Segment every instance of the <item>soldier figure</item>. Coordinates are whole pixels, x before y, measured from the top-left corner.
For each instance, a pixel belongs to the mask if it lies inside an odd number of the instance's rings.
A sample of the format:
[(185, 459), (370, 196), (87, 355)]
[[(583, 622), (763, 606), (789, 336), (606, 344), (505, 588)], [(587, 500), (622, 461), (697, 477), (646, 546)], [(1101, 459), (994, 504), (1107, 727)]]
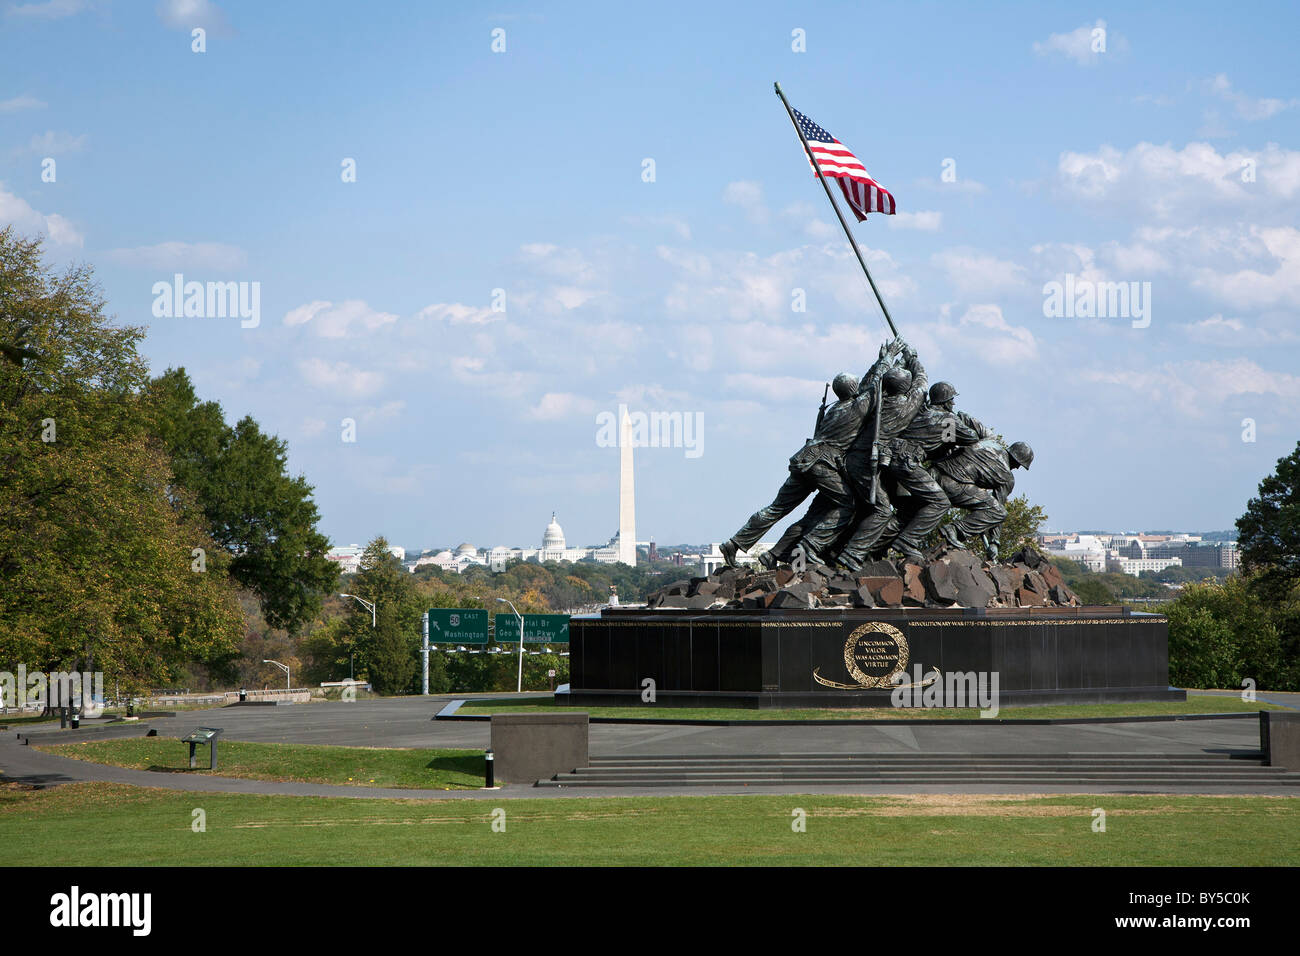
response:
[(864, 510), (850, 539), (838, 556), (839, 564), (849, 570), (858, 570), (877, 547), (892, 519), (890, 496), (882, 481), (876, 479), (873, 498), (873, 474), (879, 467), (882, 473), (878, 476), (894, 480), (893, 472), (883, 473), (889, 462), (889, 449), (922, 409), (926, 398), (927, 377), (915, 351), (905, 343), (902, 352), (905, 367), (891, 369), (884, 375), (878, 425), (862, 429), (845, 456), (846, 467), (859, 493), (860, 505)]
[(1019, 467), (1028, 468), (1033, 459), (1033, 451), (1027, 443), (1017, 442), (1007, 448), (995, 437), (990, 436), (934, 462), (939, 484), (954, 506), (967, 509), (967, 513), (941, 528), (941, 533), (950, 544), (961, 547), (965, 542), (981, 537), (990, 558), (996, 559), (1000, 538), (1001, 526), (1007, 516), (1005, 505), (1016, 483), (1011, 470)]
[[(844, 477), (843, 453), (858, 434), (871, 406), (876, 384), (902, 345), (901, 339), (881, 346), (879, 358), (859, 383), (849, 372), (837, 375), (831, 384), (839, 401), (826, 410), (812, 439), (790, 459), (788, 477), (771, 504), (754, 513), (741, 529), (719, 547), (727, 564), (734, 567), (737, 551), (749, 550), (767, 530), (792, 511), (814, 491), (819, 492), (813, 507), (828, 526), (842, 528), (851, 521), (855, 506), (854, 492)], [(812, 555), (815, 559), (826, 560), (815, 549)]]

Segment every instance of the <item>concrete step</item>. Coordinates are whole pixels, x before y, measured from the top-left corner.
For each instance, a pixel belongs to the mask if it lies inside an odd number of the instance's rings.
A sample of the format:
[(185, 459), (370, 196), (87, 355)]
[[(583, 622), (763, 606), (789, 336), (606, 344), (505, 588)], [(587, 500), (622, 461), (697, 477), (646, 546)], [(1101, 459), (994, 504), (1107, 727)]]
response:
[(1263, 766), (1259, 754), (900, 754), (680, 755), (628, 755), (592, 758), (591, 765), (538, 782), (538, 786), (563, 787), (754, 786), (881, 784), (923, 784), (936, 785), (991, 784), (1026, 786), (1100, 785), (1136, 788), (1166, 786), (1245, 786), (1260, 785), (1300, 787), (1300, 774)]
[(730, 762), (778, 763), (796, 761), (913, 761), (934, 762), (948, 760), (985, 760), (996, 759), (1035, 762), (1047, 759), (1089, 761), (1187, 761), (1215, 763), (1230, 759), (1260, 760), (1260, 753), (1244, 751), (1232, 754), (1195, 752), (1167, 754), (1163, 753), (1097, 753), (1079, 752), (1057, 753), (988, 753), (980, 754), (964, 752), (940, 753), (898, 752), (864, 753), (744, 754), (633, 755), (595, 756), (591, 758), (593, 765), (654, 763), (665, 761), (712, 764)]

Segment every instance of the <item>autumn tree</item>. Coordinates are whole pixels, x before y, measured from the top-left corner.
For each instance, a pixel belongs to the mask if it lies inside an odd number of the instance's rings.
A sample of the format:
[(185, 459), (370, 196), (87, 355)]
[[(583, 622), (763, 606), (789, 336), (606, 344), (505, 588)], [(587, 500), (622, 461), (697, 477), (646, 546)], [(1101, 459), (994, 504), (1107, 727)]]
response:
[(143, 329), (111, 324), (89, 266), (74, 266), (58, 275), (44, 264), (39, 240), (26, 240), (9, 228), (0, 232), (0, 420), (0, 669), (99, 669), (128, 688), (167, 680), (180, 663), (218, 659), (231, 653), (240, 635), (240, 613), (226, 573), (228, 561), (202, 524), (190, 514), (188, 493), (174, 484), (168, 455), (152, 428), (152, 415), (140, 395), (149, 375), (137, 348)]
[(199, 400), (184, 369), (170, 369), (149, 383), (148, 395), (157, 414), (157, 429), (167, 450), (177, 482), (192, 494), (201, 520), (230, 559), (230, 574), (238, 583), (258, 596), (263, 614), (270, 626), (295, 631), (320, 611), (323, 595), (333, 591), (338, 581), (338, 566), (325, 557), (330, 543), (316, 528), (319, 517), (306, 479), (288, 475), (286, 442), (263, 433), (253, 419), (245, 416), (232, 427), (226, 423), (219, 404)]

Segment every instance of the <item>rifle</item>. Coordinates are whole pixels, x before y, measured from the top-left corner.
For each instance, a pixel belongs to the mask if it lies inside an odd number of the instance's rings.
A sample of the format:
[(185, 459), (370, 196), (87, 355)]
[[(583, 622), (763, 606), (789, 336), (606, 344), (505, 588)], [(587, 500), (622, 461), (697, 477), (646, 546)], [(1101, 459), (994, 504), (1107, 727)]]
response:
[(880, 429), (882, 390), (883, 377), (877, 379), (874, 399), (875, 403), (871, 452), (872, 477), (871, 478), (869, 507), (875, 507), (880, 467), (880, 459), (878, 447)]
[(820, 405), (815, 427), (814, 436), (819, 432), (824, 420), (827, 403), (827, 394), (831, 383), (826, 383), (822, 400)]

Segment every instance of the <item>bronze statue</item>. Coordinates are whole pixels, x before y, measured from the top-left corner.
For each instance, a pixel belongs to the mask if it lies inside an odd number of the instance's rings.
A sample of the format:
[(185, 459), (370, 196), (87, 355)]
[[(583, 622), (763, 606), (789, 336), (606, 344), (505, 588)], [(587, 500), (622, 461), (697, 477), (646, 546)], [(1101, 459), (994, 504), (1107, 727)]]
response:
[[(750, 550), (763, 534), (816, 492), (808, 511), (786, 530), (778, 544), (759, 560), (769, 568), (801, 551), (809, 562), (852, 572), (893, 550), (911, 563), (924, 563), (920, 548), (937, 527), (948, 546), (963, 548), (974, 541), (996, 557), (1006, 502), (1015, 484), (1012, 469), (1032, 463), (1033, 451), (1022, 441), (1007, 448), (998, 436), (968, 413), (954, 410), (955, 388), (945, 381), (928, 388), (927, 374), (916, 353), (900, 336), (880, 348), (879, 357), (860, 381), (847, 373), (838, 374), (831, 385), (838, 400), (827, 408), (824, 395), (813, 438), (789, 460), (789, 475), (771, 503), (753, 514), (734, 536), (719, 546), (728, 565), (735, 566), (738, 552)], [(952, 507), (965, 513), (940, 528), (941, 520)]]

